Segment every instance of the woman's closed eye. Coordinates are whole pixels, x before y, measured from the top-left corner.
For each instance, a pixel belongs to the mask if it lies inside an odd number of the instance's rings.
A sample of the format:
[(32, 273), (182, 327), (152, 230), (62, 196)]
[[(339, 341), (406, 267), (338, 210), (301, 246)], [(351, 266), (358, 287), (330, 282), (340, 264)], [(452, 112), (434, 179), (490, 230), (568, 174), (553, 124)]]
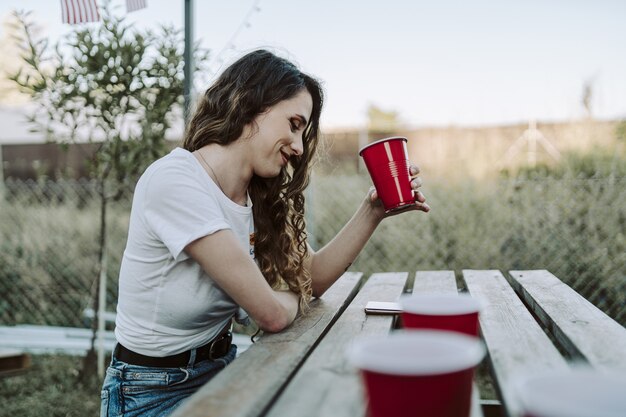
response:
[(300, 129), (300, 124), (298, 120), (296, 119), (290, 119), (290, 125), (291, 131), (295, 133), (297, 131)]
[(306, 118), (298, 114), (298, 115), (294, 116), (289, 119), (290, 127), (292, 131), (294, 133), (299, 130), (304, 130), (305, 126), (306, 126), (307, 122)]

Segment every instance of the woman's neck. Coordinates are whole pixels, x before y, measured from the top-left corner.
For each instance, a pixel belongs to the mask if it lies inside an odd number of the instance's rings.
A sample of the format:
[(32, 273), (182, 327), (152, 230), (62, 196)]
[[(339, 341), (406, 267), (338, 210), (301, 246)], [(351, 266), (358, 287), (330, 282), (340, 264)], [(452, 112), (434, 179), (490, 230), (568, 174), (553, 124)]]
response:
[(236, 142), (227, 146), (215, 144), (210, 144), (203, 147), (196, 151), (198, 158), (206, 171), (226, 196), (234, 202), (240, 205), (246, 205), (248, 200), (248, 189), (252, 176), (252, 170), (246, 162), (245, 153), (238, 147)]

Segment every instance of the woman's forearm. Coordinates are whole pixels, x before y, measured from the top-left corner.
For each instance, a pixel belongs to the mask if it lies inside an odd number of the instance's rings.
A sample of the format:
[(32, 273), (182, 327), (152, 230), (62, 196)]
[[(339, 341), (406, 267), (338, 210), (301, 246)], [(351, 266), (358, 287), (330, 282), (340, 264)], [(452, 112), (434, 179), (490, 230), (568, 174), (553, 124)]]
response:
[(336, 236), (326, 245), (312, 255), (310, 267), (312, 282), (313, 296), (320, 296), (349, 268), (374, 232), (376, 228), (382, 219), (380, 212), (377, 208), (365, 200), (356, 212)]
[(285, 311), (286, 315), (286, 321), (284, 325), (279, 331), (289, 326), (295, 319), (297, 315), (299, 308), (299, 296), (294, 293), (290, 291), (276, 290), (275, 294)]

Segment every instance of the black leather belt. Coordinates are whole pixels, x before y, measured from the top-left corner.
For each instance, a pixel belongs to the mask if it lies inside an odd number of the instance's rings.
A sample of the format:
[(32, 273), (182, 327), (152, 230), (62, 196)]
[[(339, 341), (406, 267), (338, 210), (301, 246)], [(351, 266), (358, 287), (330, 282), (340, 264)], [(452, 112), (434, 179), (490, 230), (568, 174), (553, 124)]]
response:
[[(119, 360), (134, 365), (153, 367), (184, 367), (188, 365), (191, 354), (191, 350), (174, 355), (163, 357), (154, 357), (143, 355), (132, 351), (117, 342), (114, 352), (114, 357)], [(210, 360), (221, 358), (227, 354), (232, 344), (232, 332), (226, 331), (207, 344), (196, 349), (196, 357), (195, 362), (209, 359)]]

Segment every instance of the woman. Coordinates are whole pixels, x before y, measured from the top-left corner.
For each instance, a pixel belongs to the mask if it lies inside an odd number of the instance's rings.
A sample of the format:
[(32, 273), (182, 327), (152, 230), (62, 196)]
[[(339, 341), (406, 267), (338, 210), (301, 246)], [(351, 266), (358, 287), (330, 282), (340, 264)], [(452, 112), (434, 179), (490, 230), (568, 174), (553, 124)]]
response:
[[(102, 390), (102, 415), (161, 416), (169, 414), (175, 407), (234, 359), (236, 352), (229, 330), (232, 319), (245, 320), (248, 314), (263, 331), (278, 332), (290, 325), (300, 309), (305, 309), (310, 298), (319, 296), (336, 281), (351, 264), (385, 215), (375, 191), (371, 190), (353, 217), (330, 243), (315, 253), (307, 243), (304, 218), (304, 191), (309, 181), (309, 171), (319, 138), (319, 121), (323, 100), (322, 88), (315, 79), (301, 72), (290, 62), (263, 49), (245, 55), (229, 67), (205, 93), (188, 127), (183, 149), (179, 148), (152, 164), (141, 177), (136, 187), (129, 226), (129, 234), (120, 272), (116, 328), (117, 345)], [(423, 195), (417, 191), (419, 178), (412, 181), (418, 210), (429, 211)], [(412, 175), (417, 175), (418, 169), (412, 166)]]

